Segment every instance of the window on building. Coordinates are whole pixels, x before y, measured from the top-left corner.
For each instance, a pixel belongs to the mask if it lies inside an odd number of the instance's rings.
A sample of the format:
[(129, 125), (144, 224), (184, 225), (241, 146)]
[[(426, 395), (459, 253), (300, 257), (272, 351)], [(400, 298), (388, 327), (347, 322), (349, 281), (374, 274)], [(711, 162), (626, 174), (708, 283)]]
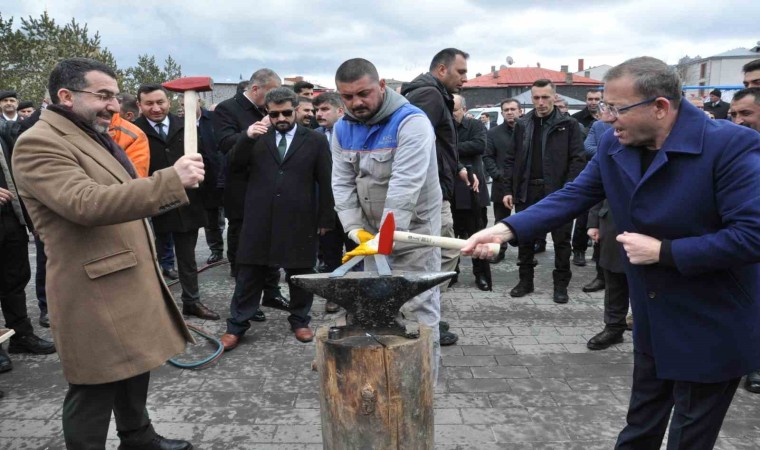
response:
[(706, 77), (706, 69), (707, 65), (706, 63), (702, 63), (700, 66), (700, 78), (702, 79)]

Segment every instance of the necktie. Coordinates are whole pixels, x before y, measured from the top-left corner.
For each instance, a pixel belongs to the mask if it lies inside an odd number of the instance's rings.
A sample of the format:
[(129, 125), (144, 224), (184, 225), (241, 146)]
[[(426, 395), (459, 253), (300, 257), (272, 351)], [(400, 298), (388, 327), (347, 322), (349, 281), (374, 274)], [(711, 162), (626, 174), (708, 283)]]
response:
[(166, 141), (167, 136), (163, 129), (164, 125), (163, 123), (157, 123), (156, 126), (158, 133), (162, 140)]
[(278, 150), (280, 157), (281, 161), (284, 160), (287, 148), (287, 143), (286, 136), (283, 134), (278, 144)]

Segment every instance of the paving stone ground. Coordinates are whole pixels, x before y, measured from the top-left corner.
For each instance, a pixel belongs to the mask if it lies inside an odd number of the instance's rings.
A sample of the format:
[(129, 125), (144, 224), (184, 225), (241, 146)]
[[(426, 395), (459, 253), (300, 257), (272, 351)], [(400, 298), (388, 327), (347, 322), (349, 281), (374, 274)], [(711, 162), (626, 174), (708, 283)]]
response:
[[(545, 449), (584, 450), (610, 449), (625, 420), (632, 369), (631, 332), (626, 332), (624, 343), (603, 351), (588, 351), (584, 343), (602, 328), (602, 293), (584, 294), (580, 287), (593, 278), (594, 267), (574, 268), (568, 305), (555, 305), (551, 299), (552, 246), (538, 257), (535, 293), (515, 300), (507, 294), (517, 281), (516, 251), (512, 248), (503, 262), (493, 266), (494, 292), (477, 291), (467, 259), (459, 283), (442, 297), (443, 317), (460, 337), (457, 345), (444, 348), (435, 401), (435, 447), (439, 450)], [(318, 374), (309, 369), (315, 350), (314, 344), (300, 344), (288, 330), (285, 313), (266, 308), (267, 322), (254, 324), (239, 348), (226, 354), (214, 367), (200, 371), (183, 370), (167, 365), (153, 371), (148, 409), (158, 432), (167, 436), (192, 440), (196, 449), (321, 450)], [(0, 402), (0, 449), (63, 449), (61, 407), (67, 387), (56, 355), (42, 356), (12, 355), (15, 369), (0, 376), (0, 387), (7, 395)], [(760, 449), (760, 398), (740, 388), (730, 409), (716, 449)], [(204, 271), (200, 276), (202, 301), (225, 316), (234, 285), (227, 265)], [(33, 282), (27, 288), (29, 312), (40, 335), (50, 337), (49, 332), (35, 324), (38, 314)], [(317, 326), (328, 322), (323, 299), (315, 300), (312, 323)], [(219, 336), (224, 330), (224, 322), (189, 320)], [(188, 351), (191, 358), (213, 350), (203, 341)], [(202, 236), (197, 249), (199, 265), (209, 254)], [(107, 449), (114, 449), (119, 445), (112, 422)], [(34, 263), (34, 246), (30, 244), (30, 260)]]

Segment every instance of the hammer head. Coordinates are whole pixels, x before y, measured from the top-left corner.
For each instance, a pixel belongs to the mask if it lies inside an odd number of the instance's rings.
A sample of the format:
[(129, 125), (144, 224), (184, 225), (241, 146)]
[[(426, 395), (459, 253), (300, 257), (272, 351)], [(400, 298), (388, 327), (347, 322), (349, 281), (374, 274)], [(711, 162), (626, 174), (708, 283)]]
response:
[(199, 77), (185, 77), (169, 81), (162, 83), (162, 86), (168, 90), (176, 92), (194, 91), (197, 92), (212, 91), (213, 81), (211, 77), (197, 76)]
[(378, 245), (378, 253), (384, 255), (390, 255), (392, 251), (394, 238), (395, 226), (395, 220), (393, 212), (389, 211), (386, 215), (385, 219), (379, 230)]

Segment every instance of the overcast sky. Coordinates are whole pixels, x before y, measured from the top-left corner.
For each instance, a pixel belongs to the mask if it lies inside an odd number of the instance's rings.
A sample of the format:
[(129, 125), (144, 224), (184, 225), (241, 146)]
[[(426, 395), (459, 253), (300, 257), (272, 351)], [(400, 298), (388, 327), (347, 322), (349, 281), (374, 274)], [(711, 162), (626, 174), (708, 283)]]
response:
[(333, 87), (334, 69), (347, 58), (364, 57), (377, 65), (381, 77), (408, 80), (426, 70), (433, 55), (442, 48), (454, 46), (470, 53), (470, 75), (504, 64), (507, 56), (513, 57), (515, 67), (540, 66), (557, 70), (564, 64), (576, 71), (578, 58), (584, 58), (586, 67), (607, 64), (614, 65), (634, 56), (651, 55), (672, 64), (685, 55), (705, 57), (738, 47), (752, 48), (760, 38), (760, 9), (747, 1), (684, 1), (642, 0), (607, 2), (592, 0), (577, 2), (550, 0), (541, 2), (438, 0), (387, 0), (379, 2), (318, 0), (305, 1), (169, 0), (139, 2), (115, 2), (75, 0), (9, 0), (0, 9), (4, 18), (38, 16), (46, 10), (59, 24), (75, 19), (101, 34), (103, 45), (113, 53), (120, 67), (135, 65), (138, 54), (154, 54), (161, 63), (169, 53), (181, 64), (184, 75), (210, 75), (217, 81), (238, 81), (241, 75), (246, 80), (257, 68), (270, 67), (283, 76), (303, 75), (310, 81)]

